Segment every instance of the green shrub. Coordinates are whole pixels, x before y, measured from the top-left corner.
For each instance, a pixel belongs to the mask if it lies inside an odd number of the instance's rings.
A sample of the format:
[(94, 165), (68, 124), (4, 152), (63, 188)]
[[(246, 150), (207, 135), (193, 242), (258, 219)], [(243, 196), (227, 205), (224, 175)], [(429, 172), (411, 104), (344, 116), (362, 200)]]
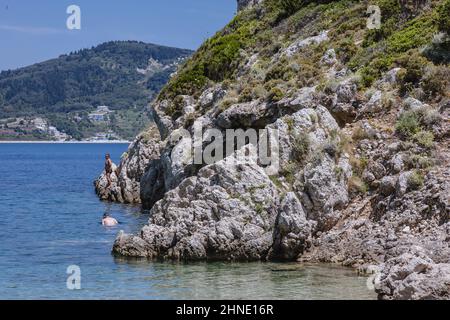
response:
[(165, 98), (172, 99), (180, 95), (194, 95), (203, 89), (207, 83), (208, 79), (205, 75), (204, 66), (201, 64), (192, 67), (188, 65), (181, 71), (180, 71), (178, 75), (171, 79), (164, 89), (160, 92), (160, 99)]
[(296, 178), (296, 173), (298, 172), (299, 168), (298, 169), (298, 164), (293, 162), (289, 162), (289, 163), (281, 168), (280, 173), (286, 180), (286, 182), (292, 185), (295, 182)]
[(263, 3), (268, 13), (267, 14), (270, 25), (274, 25), (298, 11), (307, 1), (295, 0), (265, 0)]
[(222, 110), (222, 112), (226, 110), (234, 104), (238, 103), (238, 99), (234, 98), (227, 98), (221, 101), (219, 108), (221, 112)]
[(419, 169), (426, 169), (432, 167), (434, 164), (433, 160), (429, 158), (429, 157), (425, 155), (415, 154), (409, 154), (405, 159), (405, 163), (408, 168), (410, 169), (414, 168)]
[(368, 187), (366, 183), (358, 176), (357, 175), (353, 175), (348, 181), (348, 188), (351, 193), (355, 193), (366, 194), (368, 191)]
[(252, 88), (248, 87), (245, 87), (241, 92), (239, 95), (239, 100), (237, 100), (241, 103), (245, 102), (249, 102), (253, 100), (253, 93)]
[(421, 123), (426, 127), (430, 128), (434, 125), (439, 123), (442, 119), (442, 118), (438, 111), (434, 109), (430, 108), (425, 108), (421, 110), (419, 110), (421, 115), (420, 118)]
[(411, 20), (407, 22), (405, 27), (398, 31), (392, 34), (387, 40), (387, 50), (392, 53), (402, 53), (414, 48), (418, 48), (425, 45), (432, 39), (433, 35), (436, 31), (436, 28), (431, 14), (428, 15), (420, 16)]
[(428, 64), (428, 60), (419, 53), (418, 50), (410, 50), (400, 56), (395, 60), (395, 64), (399, 67), (406, 69), (402, 74), (399, 74), (400, 80), (404, 83), (408, 83), (415, 84), (419, 82), (422, 76), (424, 67)]
[(239, 56), (239, 51), (243, 46), (242, 40), (239, 35), (234, 33), (226, 35), (214, 37), (206, 42), (205, 56), (205, 74), (210, 80), (219, 81), (231, 77), (234, 70), (233, 66), (236, 65), (236, 61)]
[(166, 110), (165, 113), (170, 116), (174, 119), (176, 119), (182, 115), (182, 113), (184, 106), (184, 100), (183, 96), (179, 95), (178, 95), (170, 101), (170, 104)]
[(275, 87), (271, 89), (268, 96), (268, 100), (271, 102), (277, 102), (283, 99), (284, 95), (284, 94), (283, 90), (278, 87)]
[(358, 158), (353, 156), (351, 156), (350, 159), (350, 163), (352, 167), (353, 171), (356, 176), (362, 176), (362, 175), (364, 171), (367, 167), (368, 163), (368, 159), (365, 157)]
[(279, 79), (287, 81), (293, 77), (294, 75), (293, 71), (288, 63), (287, 59), (283, 58), (271, 68), (270, 68), (265, 77), (265, 82), (267, 82), (271, 80), (275, 80)]
[(432, 132), (426, 131), (420, 131), (413, 136), (413, 140), (415, 141), (421, 146), (425, 148), (429, 148), (433, 147), (434, 141), (434, 136)]
[(450, 34), (450, 0), (445, 0), (439, 7), (437, 11), (438, 15), (437, 16), (437, 22), (439, 30), (448, 34)]
[(368, 67), (363, 67), (360, 71), (359, 75), (360, 73), (359, 87), (362, 88), (369, 88), (378, 77), (378, 71), (373, 69), (373, 68)]
[(297, 12), (307, 1), (291, 0), (280, 0), (280, 5), (282, 9), (286, 16), (289, 16)]
[(299, 88), (307, 86), (311, 86), (319, 81), (321, 76), (321, 71), (318, 64), (312, 60), (300, 59), (299, 63), (300, 69), (297, 73), (296, 86)]
[(401, 13), (401, 6), (399, 1), (397, 0), (379, 0), (375, 2), (380, 8), (382, 16), (382, 20), (383, 22)]
[(408, 177), (408, 186), (410, 190), (415, 190), (419, 189), (423, 186), (424, 182), (424, 176), (418, 171), (413, 171)]
[(259, 84), (254, 86), (252, 94), (253, 95), (253, 99), (258, 99), (263, 98), (267, 96), (267, 92), (264, 87), (263, 85)]
[(410, 111), (406, 111), (401, 114), (396, 124), (396, 132), (402, 136), (406, 138), (410, 138), (416, 134), (421, 130), (420, 123), (418, 115), (414, 112)]
[(427, 67), (421, 81), (421, 86), (426, 94), (431, 97), (440, 96), (444, 96), (449, 93), (450, 73), (450, 68), (446, 66), (436, 66), (432, 65)]
[(310, 147), (311, 143), (309, 134), (305, 133), (301, 133), (294, 136), (292, 147), (292, 153), (293, 159), (299, 163), (302, 163), (308, 156), (310, 149)]
[[(402, 90), (403, 93), (412, 88), (420, 79), (422, 71), (417, 65), (423, 66), (427, 64), (427, 60), (422, 57), (419, 62), (419, 49), (430, 43), (437, 29), (435, 20), (436, 10), (420, 11), (416, 11), (412, 14), (418, 14), (417, 17), (410, 19), (411, 12), (405, 8), (403, 4), (397, 0), (380, 0), (373, 3), (380, 6), (382, 17), (381, 29), (367, 30), (365, 36), (362, 46), (350, 60), (348, 66), (353, 70), (360, 70), (362, 88), (368, 87), (386, 71), (394, 66), (393, 63), (402, 64), (408, 64), (408, 66), (401, 66), (406, 69), (405, 80)], [(397, 60), (402, 59), (401, 63)], [(414, 56), (413, 51), (407, 52), (414, 49)]]
[(346, 38), (339, 42), (338, 46), (337, 47), (337, 52), (336, 52), (340, 60), (344, 63), (345, 63), (349, 62), (351, 58), (355, 55), (358, 49), (354, 42), (353, 38)]
[(253, 40), (253, 35), (258, 26), (258, 20), (247, 16), (244, 12), (237, 15), (228, 26), (206, 41), (189, 61), (181, 68), (176, 76), (172, 78), (166, 87), (161, 91), (160, 98), (166, 98), (170, 99), (180, 95), (189, 95), (198, 96), (210, 80), (219, 82), (233, 77), (236, 69), (239, 65), (240, 50), (252, 44)]
[(436, 65), (441, 64), (445, 65), (450, 63), (450, 37), (447, 33), (443, 32), (438, 32), (440, 33), (435, 34), (431, 43), (424, 48), (423, 53), (426, 57)]

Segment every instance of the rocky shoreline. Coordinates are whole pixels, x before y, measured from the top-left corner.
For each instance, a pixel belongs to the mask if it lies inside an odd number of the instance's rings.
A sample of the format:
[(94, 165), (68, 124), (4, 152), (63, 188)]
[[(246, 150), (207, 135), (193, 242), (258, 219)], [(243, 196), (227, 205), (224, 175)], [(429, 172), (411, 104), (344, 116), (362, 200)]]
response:
[[(113, 176), (113, 185), (107, 189), (104, 174), (94, 183), (101, 199), (126, 203), (140, 203), (150, 211), (149, 223), (136, 235), (119, 234), (114, 244), (113, 253), (123, 256), (168, 260), (306, 261), (311, 262), (329, 262), (353, 267), (367, 273), (377, 272), (374, 285), (379, 299), (450, 299), (450, 209), (449, 98), (445, 95), (431, 103), (400, 93), (402, 68), (393, 68), (387, 71), (363, 95), (358, 88), (359, 75), (346, 67), (339, 59), (326, 30), (320, 30), (319, 35), (301, 36), (280, 49), (277, 57), (293, 56), (323, 42), (325, 46), (319, 67), (328, 85), (312, 84), (291, 89), (284, 97), (230, 102), (230, 85), (222, 83), (207, 86), (197, 95), (179, 95), (175, 98), (178, 111), (175, 118), (171, 108), (174, 101), (162, 94), (152, 107), (155, 124), (135, 140), (119, 166), (119, 176)], [(280, 172), (269, 175), (256, 156), (258, 147), (250, 145), (240, 146), (224, 159), (208, 165), (193, 165), (190, 161), (190, 140), (179, 136), (184, 129), (192, 134), (194, 122), (200, 120), (205, 128), (223, 132), (230, 129), (271, 129), (279, 133), (279, 150)], [(238, 69), (237, 83), (249, 82), (260, 71), (257, 67), (259, 52), (243, 60)], [(261, 1), (241, 1), (241, 10), (258, 10)], [(247, 2), (252, 8), (245, 9)]]

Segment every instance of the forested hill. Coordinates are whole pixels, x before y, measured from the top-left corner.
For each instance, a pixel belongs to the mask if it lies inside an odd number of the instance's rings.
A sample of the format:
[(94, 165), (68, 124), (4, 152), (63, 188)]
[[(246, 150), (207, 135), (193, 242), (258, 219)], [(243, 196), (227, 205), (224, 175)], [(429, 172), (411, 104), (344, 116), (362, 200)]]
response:
[(98, 106), (107, 106), (114, 111), (124, 111), (132, 109), (142, 110), (167, 81), (171, 73), (175, 71), (177, 66), (183, 59), (191, 54), (190, 50), (167, 47), (131, 41), (116, 41), (102, 44), (90, 49), (85, 49), (47, 61), (23, 68), (11, 71), (4, 71), (0, 73), (0, 119), (41, 116), (47, 119), (60, 130), (78, 138), (84, 138), (88, 133), (83, 127), (89, 127), (89, 123), (75, 123), (68, 118), (67, 114), (76, 114), (77, 119), (82, 119), (86, 112), (91, 112)]

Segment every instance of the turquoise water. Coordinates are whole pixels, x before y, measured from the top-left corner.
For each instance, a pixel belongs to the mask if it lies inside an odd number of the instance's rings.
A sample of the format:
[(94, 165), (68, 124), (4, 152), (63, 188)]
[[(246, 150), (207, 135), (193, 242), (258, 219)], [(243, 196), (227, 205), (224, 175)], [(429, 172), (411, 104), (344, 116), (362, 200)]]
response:
[[(0, 144), (0, 299), (260, 299), (371, 299), (376, 297), (366, 287), (366, 279), (355, 275), (353, 270), (328, 266), (314, 265), (254, 263), (197, 263), (193, 264), (155, 263), (144, 260), (128, 260), (115, 258), (110, 253), (113, 242), (118, 231), (137, 232), (148, 219), (138, 206), (123, 205), (100, 202), (95, 195), (92, 182), (102, 169), (104, 153), (109, 152), (116, 163), (127, 148), (126, 144)], [(78, 265), (81, 271), (81, 290), (68, 290), (66, 284), (69, 265)], [(100, 219), (106, 211), (121, 221), (119, 228), (107, 229), (101, 226)]]

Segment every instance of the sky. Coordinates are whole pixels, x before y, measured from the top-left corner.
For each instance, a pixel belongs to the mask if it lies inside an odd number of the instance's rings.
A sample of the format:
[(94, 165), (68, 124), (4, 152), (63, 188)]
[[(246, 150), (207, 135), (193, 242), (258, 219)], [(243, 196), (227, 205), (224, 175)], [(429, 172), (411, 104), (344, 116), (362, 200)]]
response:
[[(50, 59), (66, 53), (84, 48), (89, 48), (104, 42), (114, 40), (134, 40), (182, 48), (195, 49), (206, 39), (227, 24), (236, 13), (237, 0), (82, 0), (0, 0), (0, 71), (14, 69)], [(70, 15), (66, 12), (69, 5), (78, 5), (81, 10), (81, 30), (68, 30), (66, 22)]]

